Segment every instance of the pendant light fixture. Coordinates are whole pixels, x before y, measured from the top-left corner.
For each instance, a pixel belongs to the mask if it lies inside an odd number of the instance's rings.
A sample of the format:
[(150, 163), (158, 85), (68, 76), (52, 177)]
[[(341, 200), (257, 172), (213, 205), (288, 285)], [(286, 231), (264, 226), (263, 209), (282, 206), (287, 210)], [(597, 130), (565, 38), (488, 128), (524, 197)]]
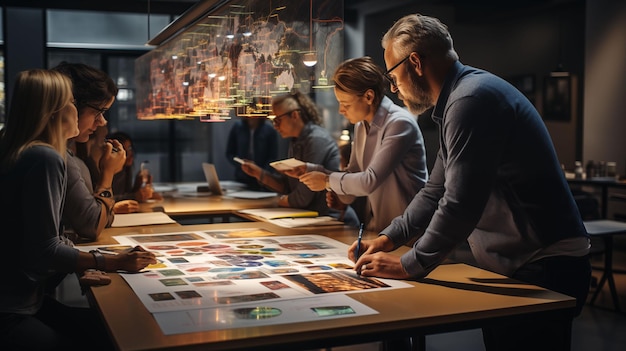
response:
[(550, 77), (570, 77), (570, 72), (565, 70), (562, 62), (564, 50), (563, 51), (562, 32), (563, 34), (562, 26), (561, 11), (557, 8), (557, 17), (558, 29), (557, 33), (558, 37), (557, 36), (558, 50), (558, 62), (556, 68), (550, 72)]
[(314, 67), (317, 63), (317, 52), (313, 49), (312, 45), (313, 37), (313, 13), (312, 15), (313, 7), (313, 3), (312, 5), (313, 0), (310, 0), (310, 17), (309, 40), (309, 51), (304, 53), (303, 57), (303, 61), (304, 65), (308, 67)]

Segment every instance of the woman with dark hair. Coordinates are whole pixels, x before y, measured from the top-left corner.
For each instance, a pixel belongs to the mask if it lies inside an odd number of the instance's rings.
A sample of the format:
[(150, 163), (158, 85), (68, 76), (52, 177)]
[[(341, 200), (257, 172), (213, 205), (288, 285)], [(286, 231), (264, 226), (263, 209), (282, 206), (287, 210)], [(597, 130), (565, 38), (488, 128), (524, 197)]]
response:
[[(314, 191), (328, 190), (327, 199), (329, 206), (338, 207), (352, 203), (356, 197), (367, 196), (366, 210), (364, 214), (368, 230), (380, 231), (390, 224), (393, 218), (400, 216), (411, 201), (427, 180), (426, 154), (422, 134), (415, 117), (384, 95), (385, 87), (383, 72), (368, 56), (344, 61), (336, 70), (333, 78), (335, 82), (335, 95), (339, 103), (339, 112), (351, 123), (355, 125), (351, 156), (347, 168), (340, 172), (317, 165), (307, 164), (306, 169), (307, 173), (300, 175), (300, 181)], [(295, 173), (304, 173), (304, 167)]]
[(115, 202), (111, 187), (114, 174), (120, 171), (125, 161), (126, 155), (121, 143), (115, 140), (103, 144), (102, 156), (99, 162), (100, 179), (98, 184), (93, 185), (88, 167), (76, 154), (76, 143), (86, 143), (99, 126), (105, 126), (107, 122), (104, 116), (115, 100), (118, 90), (113, 81), (105, 72), (84, 64), (63, 62), (52, 69), (65, 75), (71, 79), (73, 86), (73, 92), (78, 110), (79, 126), (80, 133), (68, 142), (67, 169), (68, 176), (67, 187), (67, 196), (63, 214), (63, 221), (66, 231), (66, 235), (74, 240), (83, 240), (94, 241), (106, 226), (110, 226), (113, 220), (114, 213), (113, 208)]

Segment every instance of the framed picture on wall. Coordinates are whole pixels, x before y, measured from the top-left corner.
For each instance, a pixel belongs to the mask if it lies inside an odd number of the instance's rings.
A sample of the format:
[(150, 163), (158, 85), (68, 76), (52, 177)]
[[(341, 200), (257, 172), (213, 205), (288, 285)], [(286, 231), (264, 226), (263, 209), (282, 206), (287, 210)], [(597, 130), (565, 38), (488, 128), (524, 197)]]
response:
[(543, 116), (544, 120), (557, 121), (570, 121), (571, 117), (571, 84), (570, 75), (564, 76), (546, 76), (544, 80), (543, 101)]

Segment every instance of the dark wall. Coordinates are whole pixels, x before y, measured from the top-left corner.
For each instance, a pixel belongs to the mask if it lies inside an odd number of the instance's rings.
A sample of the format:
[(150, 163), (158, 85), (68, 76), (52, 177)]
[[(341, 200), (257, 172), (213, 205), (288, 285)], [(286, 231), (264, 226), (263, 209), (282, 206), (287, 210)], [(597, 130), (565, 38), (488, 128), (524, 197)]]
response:
[[(408, 14), (419, 13), (439, 18), (448, 26), (461, 61), (465, 64), (488, 70), (506, 79), (512, 80), (524, 77), (532, 79), (533, 84), (528, 96), (542, 114), (544, 79), (559, 66), (572, 73), (580, 83), (584, 81), (585, 33), (585, 1), (574, 0), (551, 3), (514, 9), (508, 8), (508, 1), (486, 8), (455, 5), (445, 1), (443, 5), (412, 2), (364, 16), (364, 54), (373, 57), (381, 66), (385, 66), (380, 40), (388, 28), (398, 19)], [(573, 85), (572, 97), (578, 97), (573, 101), (572, 112), (567, 121), (546, 121), (562, 163), (573, 166), (574, 160), (582, 158), (582, 140), (583, 84)], [(437, 146), (431, 137), (433, 125), (429, 119), (420, 116), (420, 126), (430, 139), (428, 143)], [(434, 154), (430, 145), (429, 159)]]

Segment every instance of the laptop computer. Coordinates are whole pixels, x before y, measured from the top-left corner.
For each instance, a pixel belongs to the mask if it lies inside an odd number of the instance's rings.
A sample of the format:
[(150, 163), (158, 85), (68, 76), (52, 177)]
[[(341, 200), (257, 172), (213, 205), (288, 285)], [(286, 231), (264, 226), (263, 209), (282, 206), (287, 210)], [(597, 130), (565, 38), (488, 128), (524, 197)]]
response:
[(208, 187), (209, 191), (214, 195), (223, 195), (224, 193), (220, 184), (216, 169), (214, 164), (203, 162), (202, 165), (203, 170)]
[(231, 197), (246, 199), (259, 199), (273, 197), (278, 195), (274, 192), (250, 191), (244, 190), (245, 184), (234, 181), (223, 181), (227, 184), (221, 184), (216, 171), (215, 165), (210, 163), (203, 162), (202, 165), (203, 170), (208, 186), (208, 192), (214, 195), (227, 195)]

